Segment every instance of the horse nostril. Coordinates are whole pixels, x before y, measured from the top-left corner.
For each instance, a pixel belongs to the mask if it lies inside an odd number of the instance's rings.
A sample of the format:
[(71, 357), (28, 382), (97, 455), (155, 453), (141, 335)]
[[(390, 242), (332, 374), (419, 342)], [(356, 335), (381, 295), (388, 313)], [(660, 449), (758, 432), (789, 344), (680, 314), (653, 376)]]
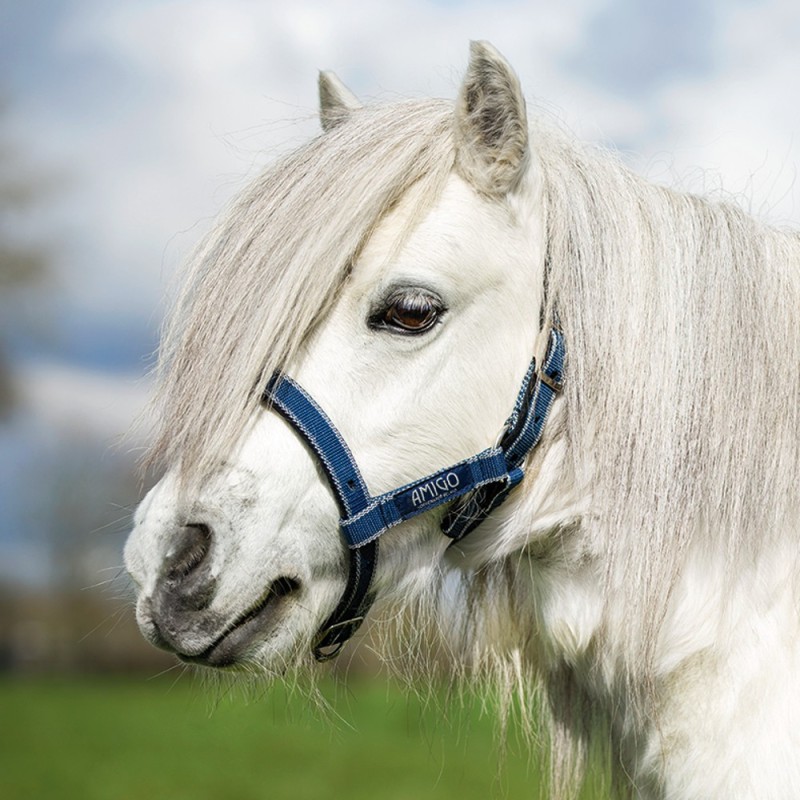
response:
[(212, 563), (211, 553), (213, 536), (210, 527), (204, 524), (187, 524), (177, 532), (165, 557), (162, 567), (159, 594), (160, 601), (166, 602), (174, 609), (182, 612), (200, 611), (208, 607), (212, 601), (216, 590), (216, 581), (211, 571)]
[(199, 567), (205, 560), (210, 550), (212, 537), (210, 528), (204, 524), (188, 524), (182, 528), (179, 536), (165, 562), (165, 577), (172, 582), (181, 582)]

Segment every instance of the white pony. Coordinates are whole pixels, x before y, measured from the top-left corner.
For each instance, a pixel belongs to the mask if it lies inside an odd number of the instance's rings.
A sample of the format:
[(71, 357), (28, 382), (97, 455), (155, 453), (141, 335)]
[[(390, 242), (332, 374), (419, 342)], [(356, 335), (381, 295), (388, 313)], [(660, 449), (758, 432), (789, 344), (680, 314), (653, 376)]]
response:
[(545, 687), (555, 770), (554, 796), (573, 796), (590, 743), (607, 745), (620, 793), (642, 798), (800, 798), (800, 621), (798, 522), (800, 443), (800, 237), (763, 226), (735, 207), (658, 187), (631, 174), (612, 157), (577, 143), (548, 122), (527, 119), (523, 95), (512, 69), (490, 45), (475, 43), (457, 102), (425, 101), (364, 108), (330, 72), (320, 76), (323, 133), (270, 168), (242, 194), (200, 248), (165, 339), (161, 359), (160, 428), (152, 457), (169, 469), (141, 505), (124, 555), (138, 592), (137, 617), (145, 637), (190, 662), (275, 674), (309, 661), (318, 630), (340, 599), (349, 569), (333, 494), (314, 456), (292, 427), (260, 398), (266, 379), (280, 368), (296, 379), (328, 414), (351, 448), (372, 494), (387, 491), (485, 449), (496, 441), (532, 355), (541, 358), (551, 325), (559, 325), (566, 343), (566, 380), (521, 483), (491, 517), (452, 548), (440, 531), (441, 507), (402, 523), (383, 535), (372, 590), (379, 600), (425, 606), (419, 624), (439, 624), (457, 658), (484, 676), (490, 668), (510, 688)]

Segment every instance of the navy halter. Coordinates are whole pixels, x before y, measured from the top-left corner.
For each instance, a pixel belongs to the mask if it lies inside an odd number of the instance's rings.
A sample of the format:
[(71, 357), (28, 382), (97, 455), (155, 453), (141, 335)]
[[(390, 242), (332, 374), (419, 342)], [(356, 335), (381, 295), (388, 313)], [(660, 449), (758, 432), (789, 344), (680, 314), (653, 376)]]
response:
[(341, 513), (340, 528), (348, 547), (350, 563), (347, 585), (337, 607), (321, 627), (314, 648), (314, 656), (321, 661), (334, 657), (363, 621), (374, 598), (369, 590), (377, 559), (379, 537), (394, 525), (446, 503), (454, 501), (441, 523), (442, 532), (456, 542), (480, 525), (524, 477), (523, 460), (538, 443), (555, 396), (561, 389), (565, 353), (563, 335), (553, 327), (542, 368), (537, 370), (535, 358), (528, 368), (515, 404), (498, 444), (462, 461), (376, 497), (371, 496), (354, 458), (342, 436), (324, 412), (300, 385), (284, 374), (273, 375), (262, 397), (291, 424), (319, 459), (335, 496)]

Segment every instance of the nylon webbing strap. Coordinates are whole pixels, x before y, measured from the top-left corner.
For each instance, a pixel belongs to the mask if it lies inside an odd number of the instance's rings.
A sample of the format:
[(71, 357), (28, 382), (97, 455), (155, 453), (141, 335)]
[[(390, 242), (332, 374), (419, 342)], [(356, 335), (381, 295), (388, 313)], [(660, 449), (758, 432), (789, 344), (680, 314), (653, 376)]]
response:
[[(264, 399), (290, 423), (316, 455), (324, 469), (342, 515), (341, 522), (363, 512), (369, 506), (371, 498), (352, 454), (338, 431), (321, 408), (296, 382), (284, 375), (275, 375), (270, 381), (263, 395)], [(372, 602), (369, 591), (377, 560), (378, 542), (374, 539), (361, 547), (349, 549), (349, 563), (347, 585), (335, 609), (321, 627), (313, 650), (316, 660), (323, 661), (335, 657), (341, 647), (360, 626)]]
[(263, 395), (264, 399), (273, 405), (301, 435), (314, 452), (324, 469), (337, 500), (344, 519), (363, 511), (369, 504), (370, 500), (367, 488), (356, 462), (343, 438), (325, 413), (300, 385), (286, 375), (275, 375), (269, 383)]
[[(361, 625), (374, 599), (368, 594), (377, 561), (378, 547), (378, 540), (376, 539), (361, 547), (349, 550), (349, 566), (347, 584), (341, 599), (330, 616), (321, 627), (313, 650), (315, 658), (319, 661), (329, 660), (337, 655), (340, 648), (355, 632)], [(333, 649), (326, 652), (327, 647)]]
[(561, 391), (565, 355), (563, 335), (555, 329), (551, 329), (542, 370), (537, 371), (535, 358), (528, 369), (511, 415), (507, 421), (500, 442), (507, 466), (507, 479), (482, 487), (467, 495), (450, 509), (442, 522), (442, 532), (456, 542), (478, 527), (492, 511), (502, 504), (510, 492), (524, 477), (523, 463), (526, 457), (538, 444), (550, 409), (557, 393)]
[(291, 423), (320, 460), (341, 510), (340, 527), (350, 550), (361, 547), (401, 522), (459, 497), (484, 485), (508, 479), (505, 453), (501, 448), (490, 448), (470, 458), (379, 496), (371, 497), (353, 456), (337, 429), (316, 402), (292, 379), (284, 375), (273, 378), (264, 394), (264, 398)]
[(401, 522), (461, 496), (477, 487), (502, 479), (507, 473), (505, 458), (500, 448), (492, 448), (464, 461), (434, 473), (405, 486), (375, 498), (361, 513), (341, 521), (341, 527), (350, 547), (356, 548), (371, 541), (390, 528)]
[[(472, 457), (376, 497), (371, 496), (354, 458), (344, 439), (325, 413), (300, 385), (285, 375), (274, 375), (263, 394), (264, 400), (283, 416), (301, 436), (321, 463), (340, 509), (340, 529), (348, 547), (350, 561), (347, 584), (340, 602), (320, 630), (314, 653), (320, 661), (332, 657), (361, 624), (372, 602), (369, 590), (377, 559), (379, 535), (401, 522), (446, 503), (455, 502), (442, 522), (443, 533), (457, 541), (477, 527), (523, 478), (523, 460), (540, 440), (545, 421), (556, 394), (560, 389), (564, 364), (564, 343), (561, 333), (552, 328), (543, 367), (537, 372), (535, 359), (528, 370), (499, 444)], [(323, 652), (321, 648), (334, 648), (332, 652)]]

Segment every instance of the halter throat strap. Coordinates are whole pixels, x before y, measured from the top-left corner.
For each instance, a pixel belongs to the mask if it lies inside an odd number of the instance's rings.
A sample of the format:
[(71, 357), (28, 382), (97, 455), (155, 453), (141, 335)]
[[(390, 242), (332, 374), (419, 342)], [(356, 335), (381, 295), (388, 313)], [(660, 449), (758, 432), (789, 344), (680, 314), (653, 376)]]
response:
[(320, 462), (338, 504), (341, 516), (339, 526), (349, 552), (349, 569), (347, 585), (338, 605), (320, 629), (314, 648), (316, 660), (331, 659), (359, 627), (372, 603), (370, 588), (377, 561), (379, 537), (386, 531), (404, 521), (446, 503), (453, 503), (442, 521), (442, 532), (456, 542), (478, 527), (507, 497), (524, 476), (524, 461), (540, 440), (547, 417), (557, 393), (561, 391), (565, 352), (562, 333), (554, 328), (550, 332), (547, 350), (541, 369), (532, 361), (524, 378), (513, 409), (498, 444), (462, 461), (378, 496), (371, 496), (355, 459), (340, 432), (310, 395), (290, 377), (279, 373), (270, 380), (263, 397), (300, 435)]

